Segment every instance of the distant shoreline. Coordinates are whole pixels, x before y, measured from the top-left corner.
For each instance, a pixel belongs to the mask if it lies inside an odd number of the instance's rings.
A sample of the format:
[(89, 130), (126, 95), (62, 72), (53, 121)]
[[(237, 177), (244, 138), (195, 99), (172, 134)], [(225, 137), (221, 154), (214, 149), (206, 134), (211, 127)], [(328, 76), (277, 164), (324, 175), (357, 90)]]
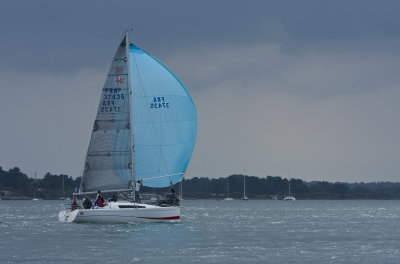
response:
[[(279, 176), (270, 176), (262, 177), (239, 174), (235, 174), (224, 178), (193, 177), (189, 179), (183, 178), (181, 182), (175, 183), (174, 188), (176, 193), (180, 194), (182, 186), (184, 199), (221, 200), (227, 197), (237, 199), (242, 199), (244, 190), (244, 178), (245, 180), (245, 192), (247, 197), (252, 200), (272, 200), (274, 197), (282, 200), (285, 196), (292, 195), (298, 200), (400, 200), (400, 182), (384, 182), (354, 183), (317, 181), (307, 182), (300, 179), (290, 178), (283, 178)], [(72, 193), (79, 189), (81, 178), (73, 178), (67, 175), (54, 175), (49, 173), (37, 179), (30, 178), (16, 167), (5, 172), (0, 166), (0, 199), (4, 200), (8, 199), (15, 200), (30, 200), (34, 197), (47, 200), (58, 200), (59, 197), (67, 197), (72, 198)], [(156, 189), (150, 188), (143, 186), (140, 193), (150, 193), (165, 194), (171, 191), (169, 186), (164, 188)]]

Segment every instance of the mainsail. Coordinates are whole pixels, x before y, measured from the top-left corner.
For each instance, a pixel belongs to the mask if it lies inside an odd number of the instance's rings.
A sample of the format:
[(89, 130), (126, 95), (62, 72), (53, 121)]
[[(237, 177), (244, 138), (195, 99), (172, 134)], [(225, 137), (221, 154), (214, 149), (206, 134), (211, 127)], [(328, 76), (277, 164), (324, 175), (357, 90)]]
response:
[(134, 134), (134, 152), (135, 158), (134, 165), (135, 179), (144, 179), (143, 184), (150, 187), (166, 187), (170, 185), (170, 181), (174, 184), (181, 179), (188, 165), (194, 148), (197, 125), (197, 113), (193, 102), (189, 94), (183, 85), (169, 69), (154, 57), (131, 43), (129, 50), (130, 56), (130, 70), (132, 86), (132, 110)]
[(115, 54), (107, 75), (105, 83), (103, 87), (100, 101), (87, 153), (83, 175), (79, 192), (90, 192), (100, 190), (117, 190), (130, 188), (130, 184), (132, 171), (132, 166), (130, 126), (130, 116), (128, 76), (126, 49), (126, 42), (124, 38)]
[(151, 187), (166, 187), (179, 181), (185, 172), (191, 157), (195, 142), (197, 123), (197, 114), (193, 101), (184, 86), (170, 70), (154, 57), (133, 44), (129, 44), (129, 49), (125, 46), (128, 42), (126, 34), (113, 59), (103, 89), (86, 158), (84, 171), (79, 192), (92, 192), (100, 189), (104, 191), (111, 190), (126, 190), (132, 187), (132, 179), (143, 180), (143, 185)]

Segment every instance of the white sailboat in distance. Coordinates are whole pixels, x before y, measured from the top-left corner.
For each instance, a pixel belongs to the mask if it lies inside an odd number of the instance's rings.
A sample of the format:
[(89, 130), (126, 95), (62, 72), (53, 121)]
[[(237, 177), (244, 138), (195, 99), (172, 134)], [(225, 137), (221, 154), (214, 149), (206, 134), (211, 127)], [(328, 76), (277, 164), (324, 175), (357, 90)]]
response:
[(292, 195), (291, 194), (291, 184), (290, 186), (291, 182), (290, 171), (289, 169), (289, 182), (288, 180), (289, 184), (288, 195), (284, 197), (284, 200), (287, 201), (294, 201), (297, 199)]
[(62, 177), (62, 196), (58, 199), (61, 200), (66, 200), (65, 195), (65, 186), (64, 179), (64, 175), (60, 176)]
[(222, 200), (225, 201), (230, 201), (234, 200), (234, 199), (230, 197), (229, 190), (229, 178), (227, 178), (227, 197)]
[(243, 175), (243, 184), (244, 182), (243, 187), (243, 196), (242, 200), (248, 200), (248, 197), (246, 195), (246, 183), (245, 185), (246, 180), (245, 182), (246, 177), (247, 176)]
[[(102, 193), (121, 192), (131, 192), (131, 197), (135, 197), (135, 182), (143, 179), (143, 185), (148, 187), (159, 188), (170, 186), (171, 181), (174, 185), (181, 180), (189, 163), (195, 143), (197, 124), (197, 115), (195, 106), (188, 92), (183, 85), (167, 67), (151, 55), (130, 42), (127, 30), (113, 58), (103, 87), (95, 121), (86, 157), (82, 179), (78, 193), (73, 194), (79, 196), (94, 194), (100, 189)], [(168, 206), (158, 206), (141, 203), (129, 199), (124, 201), (109, 202), (103, 207), (96, 207), (89, 209), (78, 209), (71, 211), (63, 211), (59, 213), (59, 220), (66, 222), (93, 222), (124, 223), (148, 221), (180, 221), (180, 207)]]
[(35, 170), (34, 177), (35, 181), (35, 185), (34, 189), (33, 198), (32, 200), (36, 201), (39, 200), (36, 195), (38, 187), (37, 189), (37, 185), (36, 172)]

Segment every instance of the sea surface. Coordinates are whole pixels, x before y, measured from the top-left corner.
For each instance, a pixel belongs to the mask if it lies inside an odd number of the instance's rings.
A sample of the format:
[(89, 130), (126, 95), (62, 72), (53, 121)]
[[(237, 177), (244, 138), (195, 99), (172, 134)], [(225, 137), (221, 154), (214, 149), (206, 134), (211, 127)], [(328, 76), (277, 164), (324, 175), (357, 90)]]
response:
[(69, 201), (1, 201), (0, 203), (0, 263), (158, 263), (314, 263), (400, 263), (400, 201), (381, 201), (361, 200), (339, 201), (288, 201), (240, 200), (230, 201), (186, 200), (182, 202), (182, 222), (173, 224), (169, 223), (122, 224), (117, 225), (62, 223), (58, 221), (58, 213)]

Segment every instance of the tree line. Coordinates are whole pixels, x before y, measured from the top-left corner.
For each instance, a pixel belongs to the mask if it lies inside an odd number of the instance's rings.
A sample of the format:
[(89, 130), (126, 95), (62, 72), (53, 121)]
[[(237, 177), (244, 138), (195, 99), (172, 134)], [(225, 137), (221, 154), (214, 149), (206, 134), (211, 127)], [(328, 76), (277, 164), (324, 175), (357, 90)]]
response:
[[(340, 182), (332, 183), (324, 181), (320, 181), (306, 182), (300, 179), (291, 178), (290, 181), (290, 193), (298, 199), (400, 199), (400, 183), (385, 182), (363, 183), (346, 183)], [(212, 179), (206, 177), (200, 178), (183, 179), (183, 192), (185, 196), (197, 198), (211, 198), (222, 199), (226, 197), (228, 189), (227, 185), (229, 184), (229, 196), (233, 198), (239, 198), (243, 197), (244, 176), (240, 174), (235, 174), (226, 178)], [(270, 199), (273, 197), (280, 199), (289, 194), (289, 179), (278, 177), (280, 176), (269, 176), (262, 178), (254, 176), (246, 176), (245, 182), (246, 186), (246, 196), (252, 199)]]
[[(36, 180), (20, 171), (18, 167), (13, 168), (8, 171), (4, 171), (0, 166), (0, 199), (26, 199), (36, 197), (43, 199), (57, 199), (63, 196), (63, 195), (71, 197), (76, 187), (79, 187), (80, 182), (80, 178), (74, 179), (70, 176), (61, 174), (59, 175), (54, 175), (50, 173), (46, 173), (43, 178), (39, 178)], [(62, 189), (64, 184), (64, 190)]]
[[(74, 179), (70, 176), (61, 174), (55, 175), (48, 173), (42, 178), (35, 179), (26, 175), (16, 167), (6, 171), (0, 167), (0, 199), (29, 199), (36, 197), (43, 199), (57, 199), (64, 195), (70, 197), (74, 191), (79, 187), (80, 181), (80, 177)], [(290, 181), (291, 194), (298, 199), (400, 199), (400, 183), (385, 182), (359, 183), (348, 183), (338, 182), (334, 183), (323, 181), (306, 182), (300, 179), (292, 179)], [(226, 178), (219, 178), (197, 177), (182, 180), (183, 192), (185, 198), (204, 199), (222, 199), (227, 197), (228, 186), (229, 188), (229, 196), (233, 198), (239, 198), (243, 197), (244, 176), (240, 174), (231, 175)], [(270, 199), (273, 197), (282, 198), (289, 193), (289, 179), (283, 178), (276, 176), (259, 177), (246, 175), (246, 196), (252, 199)], [(153, 192), (162, 193), (169, 192), (169, 188), (157, 189), (143, 187), (141, 192)], [(180, 185), (178, 182), (174, 187), (177, 192), (180, 193)]]

